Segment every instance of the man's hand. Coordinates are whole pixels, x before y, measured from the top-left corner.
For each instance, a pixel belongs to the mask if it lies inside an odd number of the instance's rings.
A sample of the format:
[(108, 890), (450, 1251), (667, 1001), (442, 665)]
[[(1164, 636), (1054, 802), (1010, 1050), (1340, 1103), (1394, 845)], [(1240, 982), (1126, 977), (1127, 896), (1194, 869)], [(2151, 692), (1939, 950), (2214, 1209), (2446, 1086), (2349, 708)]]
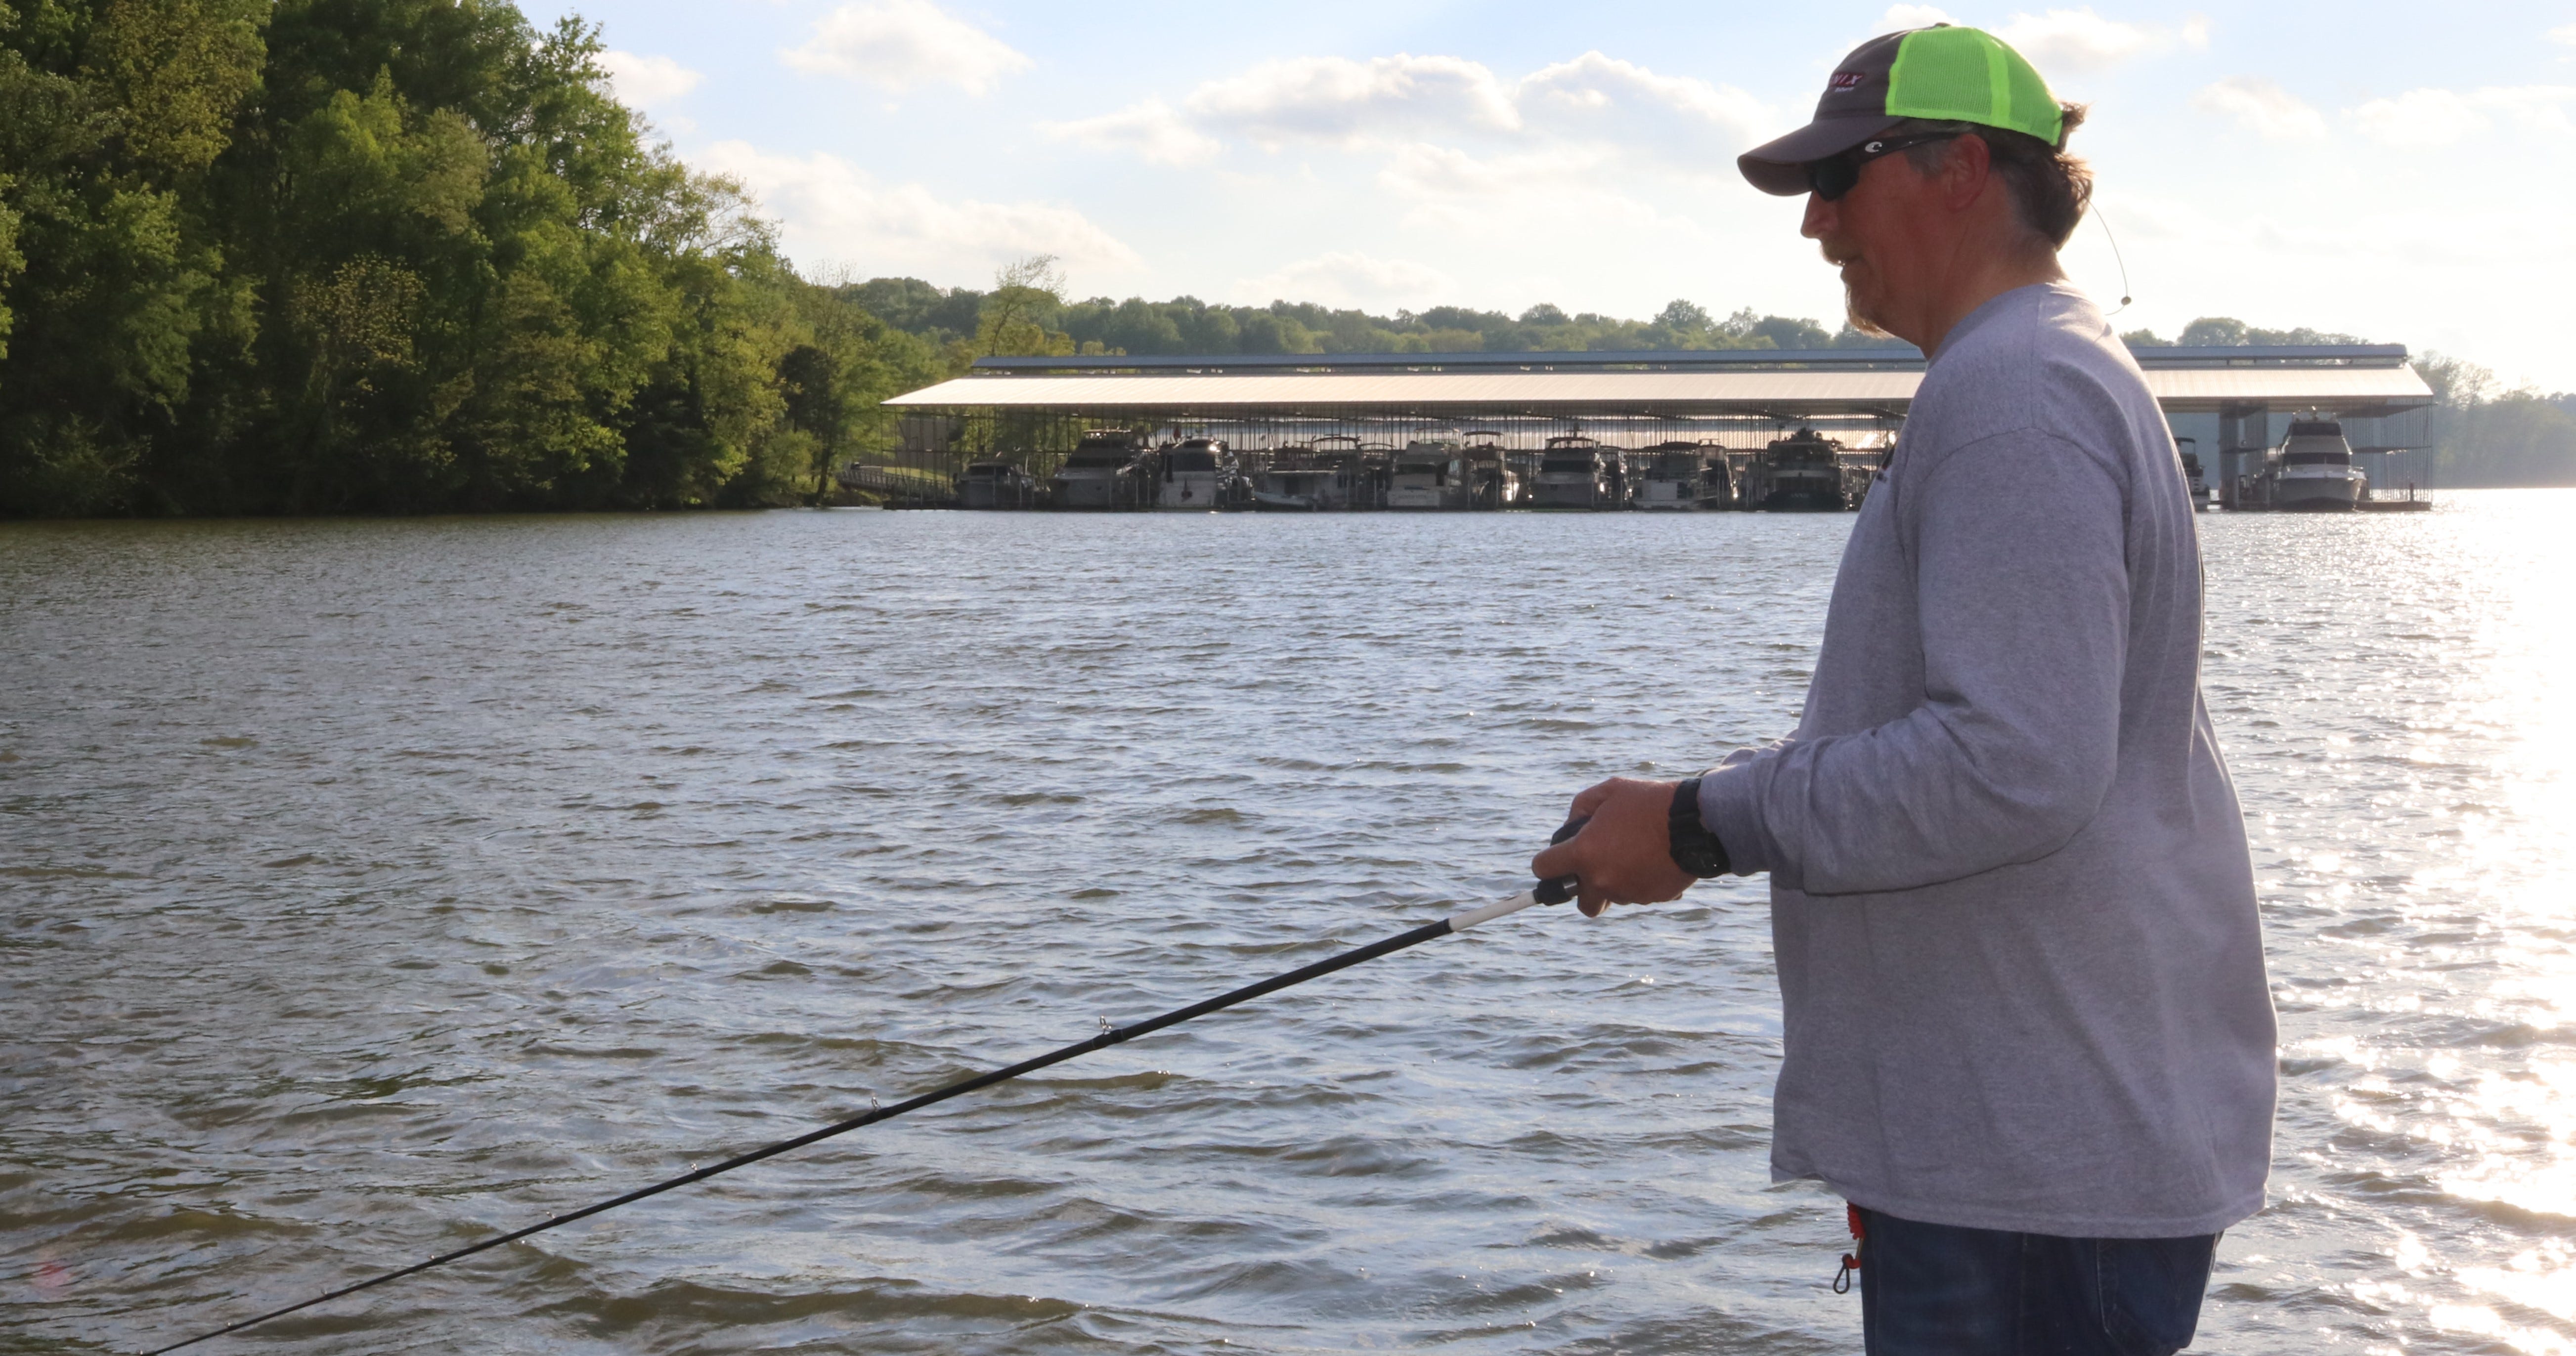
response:
[(1695, 879), (1672, 861), (1668, 817), (1676, 783), (1615, 777), (1576, 795), (1568, 819), (1588, 816), (1590, 821), (1575, 837), (1537, 854), (1531, 868), (1541, 880), (1576, 874), (1581, 880), (1579, 907), (1587, 917), (1599, 917), (1610, 903), (1633, 904), (1678, 900)]

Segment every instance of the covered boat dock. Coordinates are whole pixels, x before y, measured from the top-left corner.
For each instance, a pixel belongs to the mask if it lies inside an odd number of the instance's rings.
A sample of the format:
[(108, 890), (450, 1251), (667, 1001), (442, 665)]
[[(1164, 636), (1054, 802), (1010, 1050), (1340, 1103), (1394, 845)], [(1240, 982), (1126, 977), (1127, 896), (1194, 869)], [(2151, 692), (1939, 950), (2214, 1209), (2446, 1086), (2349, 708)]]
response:
[[(1926, 366), (1912, 348), (1877, 349), (1309, 355), (998, 357), (978, 360), (969, 374), (888, 400), (901, 417), (897, 462), (922, 478), (956, 474), (970, 461), (1004, 459), (1043, 479), (1089, 428), (1126, 428), (1157, 438), (1220, 437), (1247, 458), (1333, 436), (1401, 447), (1408, 439), (1478, 434), (1517, 453), (1534, 455), (1549, 437), (1576, 434), (1631, 451), (1674, 440), (1747, 451), (1805, 426), (1856, 446), (1883, 446), (1900, 427)], [(2337, 418), (2381, 485), (2407, 481), (2404, 453), (2425, 448), (2432, 393), (2401, 344), (2143, 349), (2134, 352), (2177, 437), (2199, 452), (2215, 484), (2230, 486), (2278, 444), (2291, 418)]]

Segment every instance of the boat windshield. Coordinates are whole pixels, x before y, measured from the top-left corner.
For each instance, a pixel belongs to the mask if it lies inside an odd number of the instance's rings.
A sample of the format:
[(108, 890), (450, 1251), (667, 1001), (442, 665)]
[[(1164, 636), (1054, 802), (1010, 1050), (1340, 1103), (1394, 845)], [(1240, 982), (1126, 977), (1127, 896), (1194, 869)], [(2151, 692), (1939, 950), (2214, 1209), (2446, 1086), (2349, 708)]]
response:
[(1393, 474), (1402, 475), (1445, 476), (1446, 464), (1445, 460), (1401, 459), (1395, 465)]
[(1203, 448), (1184, 448), (1169, 453), (1167, 464), (1170, 470), (1177, 472), (1213, 472), (1216, 468), (1216, 460), (1213, 453)]
[(1596, 462), (1590, 454), (1565, 456), (1549, 456), (1543, 459), (1541, 468), (1543, 472), (1590, 474), (1596, 470)]
[(2332, 451), (2299, 451), (2285, 454), (2285, 463), (2292, 465), (2350, 465), (2350, 453), (2336, 450)]
[(1115, 469), (1122, 468), (1129, 464), (1133, 454), (1125, 450), (1078, 450), (1064, 462), (1064, 469)]

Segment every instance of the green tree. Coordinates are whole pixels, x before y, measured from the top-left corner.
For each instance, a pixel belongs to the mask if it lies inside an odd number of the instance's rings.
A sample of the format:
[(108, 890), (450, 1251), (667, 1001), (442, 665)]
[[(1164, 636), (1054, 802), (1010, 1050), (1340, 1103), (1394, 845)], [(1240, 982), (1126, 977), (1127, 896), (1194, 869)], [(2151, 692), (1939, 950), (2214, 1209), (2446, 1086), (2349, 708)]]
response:
[[(2305, 327), (2275, 330), (2252, 326), (2233, 317), (2200, 317), (2185, 326), (2176, 342), (2183, 347), (2291, 346), (2363, 343), (2354, 335), (2320, 331)], [(2161, 346), (2150, 331), (2133, 332), (2140, 342), (2132, 346)]]
[(1239, 324), (1239, 344), (1242, 352), (1252, 354), (1299, 354), (1320, 352), (1320, 346), (1312, 332), (1294, 318), (1256, 311), (1245, 315)]
[(8, 348), (0, 357), (0, 513), (106, 511), (123, 504), (153, 440), (170, 434), (191, 391), (192, 348), (204, 334), (238, 335), (242, 294), (222, 280), (223, 256), (197, 203), (208, 167), (229, 142), (235, 107), (258, 80), (260, 7), (245, 0), (43, 0), (0, 6), (0, 273)]
[(1017, 259), (997, 271), (994, 290), (982, 298), (974, 345), (977, 356), (1027, 355), (1068, 355), (1075, 350), (1071, 336), (1047, 327), (1063, 306), (1064, 276), (1057, 256), (1040, 254)]
[[(939, 373), (936, 345), (885, 327), (845, 293), (795, 277), (740, 186), (680, 165), (607, 90), (596, 30), (571, 20), (542, 32), (498, 0), (0, 0), (0, 394), (0, 513), (368, 511), (754, 504), (813, 498), (829, 463), (888, 436), (877, 401)], [(920, 284), (926, 311), (952, 322), (960, 297)]]
[(1764, 317), (1748, 328), (1751, 337), (1768, 341), (1772, 347), (1784, 350), (1819, 350), (1833, 347), (1833, 336), (1814, 320), (1771, 315)]

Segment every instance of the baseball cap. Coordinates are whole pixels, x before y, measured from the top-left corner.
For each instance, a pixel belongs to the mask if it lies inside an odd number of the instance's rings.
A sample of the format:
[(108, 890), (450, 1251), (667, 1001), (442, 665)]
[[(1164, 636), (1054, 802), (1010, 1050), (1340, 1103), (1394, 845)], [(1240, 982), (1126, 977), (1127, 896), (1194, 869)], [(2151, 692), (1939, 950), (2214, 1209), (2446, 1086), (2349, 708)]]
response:
[(1840, 154), (1910, 119), (1964, 122), (2021, 132), (2056, 146), (2064, 135), (2061, 108), (2035, 69), (2007, 44), (1978, 28), (1939, 25), (1875, 37), (1852, 51), (1835, 69), (1808, 125), (1739, 156), (1739, 170), (1758, 190), (1781, 197), (1807, 193), (1806, 164)]

